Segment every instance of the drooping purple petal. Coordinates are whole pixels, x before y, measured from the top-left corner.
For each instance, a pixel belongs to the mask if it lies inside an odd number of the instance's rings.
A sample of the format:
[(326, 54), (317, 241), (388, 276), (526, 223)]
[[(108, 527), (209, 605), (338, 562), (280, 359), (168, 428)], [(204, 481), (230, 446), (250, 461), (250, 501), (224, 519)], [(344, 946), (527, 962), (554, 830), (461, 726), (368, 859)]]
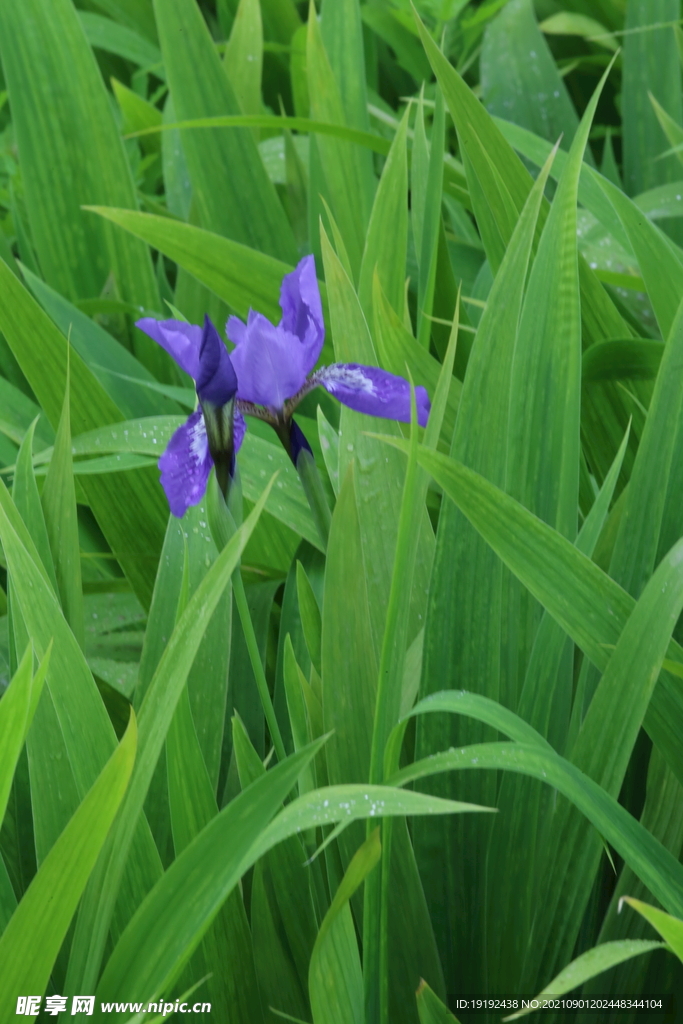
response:
[(323, 346), (325, 332), (321, 301), (313, 254), (303, 258), (294, 270), (283, 278), (280, 297), (280, 304), (283, 314), (280, 326), (290, 334), (298, 338), (304, 349), (303, 366), (306, 375), (312, 370), (318, 359)]
[(167, 351), (178, 365), (196, 381), (199, 372), (200, 358), (200, 349), (202, 338), (202, 329), (198, 326), (181, 321), (172, 319), (162, 321), (151, 318), (142, 318), (136, 322), (136, 326), (148, 335), (163, 348)]
[(167, 497), (172, 514), (181, 519), (188, 507), (198, 504), (204, 496), (213, 461), (209, 452), (207, 436), (202, 412), (198, 409), (176, 430), (158, 463), (161, 474), (161, 482)]
[(235, 396), (237, 389), (237, 378), (228, 352), (215, 327), (207, 315), (204, 323), (199, 354), (199, 366), (196, 381), (197, 393), (202, 403), (208, 402), (217, 407), (225, 405)]
[[(243, 335), (230, 357), (237, 376), (238, 386), (238, 397), (244, 401), (279, 409), (283, 406), (286, 400), (298, 392), (305, 382), (307, 371), (305, 367), (305, 349), (297, 337), (289, 333), (280, 326), (276, 327), (265, 317), (257, 313), (250, 313)], [(231, 340), (235, 337), (234, 324), (229, 323)]]
[[(322, 386), (343, 404), (363, 414), (405, 422), (411, 422), (410, 383), (403, 378), (380, 369), (358, 364), (334, 364), (320, 370), (311, 378), (311, 382)], [(430, 407), (429, 397), (425, 388), (419, 385), (415, 390), (418, 419), (419, 424), (424, 427), (427, 423)]]

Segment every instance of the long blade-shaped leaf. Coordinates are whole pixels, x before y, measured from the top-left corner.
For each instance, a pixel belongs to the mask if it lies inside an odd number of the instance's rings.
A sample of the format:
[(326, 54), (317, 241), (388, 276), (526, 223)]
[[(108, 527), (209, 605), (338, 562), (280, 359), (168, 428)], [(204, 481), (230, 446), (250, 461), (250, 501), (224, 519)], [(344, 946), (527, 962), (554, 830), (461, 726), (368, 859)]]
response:
[[(93, 512), (143, 605), (149, 602), (167, 518), (167, 505), (154, 471), (143, 470), (130, 475), (91, 477), (82, 485)], [(65, 392), (68, 341), (31, 297), (4, 262), (0, 260), (0, 328), (52, 426), (58, 425)], [(119, 421), (123, 416), (78, 355), (72, 351), (70, 357), (71, 426), (74, 434)]]
[[(28, 0), (18, 5), (8, 0), (0, 5), (0, 29), (3, 66), (11, 97), (13, 123), (20, 151), (21, 166), (33, 239), (42, 270), (50, 284), (70, 298), (97, 296), (112, 272), (122, 298), (146, 308), (158, 308), (159, 300), (148, 248), (93, 220), (80, 207), (89, 202), (136, 208), (136, 198), (130, 169), (103, 82), (73, 4), (66, 0)], [(154, 344), (140, 337), (137, 342), (139, 353), (151, 369), (163, 372), (164, 361)]]
[[(418, 452), (418, 460), (435, 478), (506, 564), (561, 625), (600, 670), (604, 670), (609, 660), (608, 645), (616, 643), (634, 606), (634, 600), (593, 562), (574, 548), (568, 541), (480, 476), (453, 460), (422, 448)], [(662, 673), (645, 718), (645, 725), (678, 777), (683, 781), (683, 761), (676, 726), (683, 712), (683, 698), (676, 680)], [(683, 650), (672, 640), (668, 656), (683, 664)], [(387, 442), (405, 450), (406, 442), (387, 437)]]
[[(486, 695), (498, 700), (501, 682), (501, 629), (503, 576), (499, 560), (453, 504), (447, 504), (441, 512), (429, 602), (421, 688), (423, 695), (442, 687), (444, 678), (471, 689), (485, 688)], [(461, 396), (451, 451), (458, 458), (502, 486), (506, 477), (510, 382), (525, 281), (549, 162), (529, 197), (492, 288), (472, 352)], [(474, 907), (481, 906), (483, 852), (471, 856), (472, 844), (487, 842), (478, 823), (458, 821), (417, 821), (415, 832), (416, 851), (441, 950), (450, 948), (446, 974), (454, 977), (458, 961), (466, 974), (481, 969), (481, 957), (475, 952), (470, 963), (471, 936), (462, 935), (460, 952), (448, 937), (452, 927), (438, 908), (466, 900), (478, 920)], [(442, 748), (452, 743), (475, 742), (486, 736), (479, 723), (455, 723), (448, 719), (420, 721), (417, 748), (420, 752)], [(435, 792), (479, 801), (494, 800), (495, 779), (476, 778), (435, 780)], [(435, 870), (431, 852), (446, 840), (452, 869), (445, 872)], [(463, 870), (468, 881), (461, 884)]]
[[(48, 981), (51, 970), (89, 876), (125, 793), (134, 763), (137, 737), (136, 718), (132, 715), (125, 735), (38, 872), (0, 939), (0, 986), (8, 1002), (1, 1019), (8, 1021), (14, 1018), (17, 997), (32, 992), (42, 993)], [(41, 941), (36, 945), (36, 929), (40, 929)]]
[[(189, 132), (182, 142), (193, 186), (193, 194), (203, 225), (274, 257), (294, 261), (296, 253), (294, 238), (274, 187), (268, 178), (252, 134), (246, 131), (224, 129), (212, 132)], [(228, 78), (216, 52), (202, 14), (194, 0), (156, 0), (154, 6), (162, 51), (176, 114), (181, 120), (221, 114), (239, 114), (240, 109)]]
[(95, 883), (90, 888), (79, 918), (76, 939), (80, 939), (80, 956), (70, 964), (71, 982), (89, 990), (94, 987), (99, 970), (110, 921), (127, 857), (157, 761), (176, 706), (206, 627), (238, 562), (244, 547), (260, 515), (269, 490), (269, 484), (250, 515), (221, 553), (195, 592), (171, 637), (148, 689), (139, 713), (140, 731), (139, 752), (129, 792), (115, 831), (101, 858)]

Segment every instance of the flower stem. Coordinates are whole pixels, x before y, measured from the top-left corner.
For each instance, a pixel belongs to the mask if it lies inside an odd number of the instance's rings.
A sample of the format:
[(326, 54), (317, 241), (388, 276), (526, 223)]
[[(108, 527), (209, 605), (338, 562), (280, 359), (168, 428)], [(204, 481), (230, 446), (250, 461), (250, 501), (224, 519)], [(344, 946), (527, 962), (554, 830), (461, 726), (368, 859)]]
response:
[[(279, 762), (284, 761), (287, 756), (271, 697), (241, 575), (239, 566), (232, 576), (233, 592), (245, 639), (249, 656), (265, 718)], [(211, 473), (207, 491), (207, 508), (210, 528), (215, 543), (219, 551), (223, 549), (236, 529), (235, 520), (225, 501), (214, 473)], [(231, 503), (233, 507), (239, 490), (239, 480), (236, 479), (230, 493)], [(237, 500), (237, 506), (241, 505), (241, 496)]]
[(296, 466), (305, 493), (323, 546), (323, 550), (327, 549), (331, 520), (331, 512), (325, 491), (313, 455), (308, 451), (302, 448), (297, 457)]

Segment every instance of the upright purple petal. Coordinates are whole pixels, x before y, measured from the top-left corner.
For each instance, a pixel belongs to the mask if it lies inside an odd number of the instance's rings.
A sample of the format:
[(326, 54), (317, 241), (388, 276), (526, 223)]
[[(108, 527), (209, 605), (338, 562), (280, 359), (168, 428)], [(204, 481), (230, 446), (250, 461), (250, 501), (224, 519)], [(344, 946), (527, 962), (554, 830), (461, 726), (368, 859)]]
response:
[(237, 378), (228, 352), (208, 314), (205, 319), (199, 356), (199, 370), (196, 380), (197, 393), (201, 402), (208, 402), (217, 407), (225, 405), (235, 396), (237, 389)]
[[(411, 413), (410, 383), (403, 378), (377, 368), (355, 364), (334, 364), (320, 370), (311, 378), (311, 382), (322, 386), (343, 404), (363, 414), (410, 423)], [(431, 405), (425, 387), (417, 386), (415, 392), (419, 425), (425, 427)]]
[(230, 356), (238, 381), (238, 397), (244, 401), (280, 409), (286, 400), (298, 392), (305, 382), (307, 371), (304, 364), (305, 350), (298, 338), (290, 334), (280, 326), (276, 327), (265, 316), (251, 312), (243, 337)]
[(136, 326), (148, 335), (163, 348), (167, 351), (178, 365), (196, 381), (199, 371), (200, 348), (202, 339), (202, 328), (182, 321), (170, 319), (162, 321), (151, 318), (144, 318), (136, 321)]
[(312, 370), (320, 355), (323, 345), (325, 332), (321, 300), (316, 273), (314, 255), (303, 257), (293, 272), (283, 278), (280, 297), (280, 304), (283, 313), (281, 325), (286, 331), (299, 339), (304, 349), (303, 365), (306, 375)]
[(213, 463), (209, 450), (205, 426), (201, 410), (197, 410), (174, 433), (158, 464), (161, 474), (161, 482), (167, 497), (172, 514), (180, 519), (189, 507), (198, 504), (204, 496), (209, 476)]
[(245, 339), (247, 326), (238, 316), (232, 315), (228, 319), (226, 325), (226, 334), (228, 338), (233, 344), (237, 346)]

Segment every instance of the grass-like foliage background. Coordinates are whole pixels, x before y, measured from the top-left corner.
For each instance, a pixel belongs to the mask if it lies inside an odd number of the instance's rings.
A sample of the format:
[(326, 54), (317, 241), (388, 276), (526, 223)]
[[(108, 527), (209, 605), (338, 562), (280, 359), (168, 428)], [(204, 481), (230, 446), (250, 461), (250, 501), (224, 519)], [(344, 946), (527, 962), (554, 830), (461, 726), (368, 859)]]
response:
[[(0, 821), (0, 1022), (14, 1020), (18, 995), (97, 995), (94, 1019), (142, 1020), (129, 1010), (103, 1014), (101, 1001), (204, 1000), (220, 1024), (438, 1024), (499, 1019), (515, 1005), (474, 1016), (456, 1006), (458, 997), (537, 995), (683, 996), (683, 641), (678, 624), (683, 602), (683, 41), (680, 0), (323, 0), (322, 10), (289, 0), (0, 0)], [(268, 424), (250, 419), (232, 500), (239, 528), (220, 532), (210, 491), (181, 521), (170, 516), (155, 462), (196, 402), (193, 384), (134, 322), (140, 316), (225, 320), (253, 308), (276, 322), (281, 280), (305, 254), (314, 253), (327, 327), (322, 361), (376, 365), (427, 388), (433, 405), (426, 429), (360, 416), (317, 388), (297, 409), (333, 511), (328, 539), (321, 535), (296, 471)], [(606, 1007), (601, 1021), (653, 1019)]]

